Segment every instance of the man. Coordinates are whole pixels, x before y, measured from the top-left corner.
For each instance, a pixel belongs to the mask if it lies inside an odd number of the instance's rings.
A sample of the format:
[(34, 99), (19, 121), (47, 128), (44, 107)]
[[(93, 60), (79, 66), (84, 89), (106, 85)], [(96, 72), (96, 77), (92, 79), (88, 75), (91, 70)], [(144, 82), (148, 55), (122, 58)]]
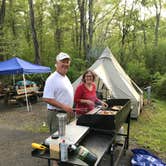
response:
[(61, 112), (65, 112), (69, 114), (73, 112), (72, 108), (73, 104), (74, 94), (72, 85), (70, 81), (66, 75), (70, 66), (71, 59), (69, 55), (65, 53), (62, 52), (58, 54), (56, 58), (56, 71), (49, 76), (46, 81), (44, 89), (43, 97), (43, 101), (47, 103), (48, 115), (48, 125), (50, 132), (50, 134), (53, 134), (58, 128), (58, 124), (57, 113)]

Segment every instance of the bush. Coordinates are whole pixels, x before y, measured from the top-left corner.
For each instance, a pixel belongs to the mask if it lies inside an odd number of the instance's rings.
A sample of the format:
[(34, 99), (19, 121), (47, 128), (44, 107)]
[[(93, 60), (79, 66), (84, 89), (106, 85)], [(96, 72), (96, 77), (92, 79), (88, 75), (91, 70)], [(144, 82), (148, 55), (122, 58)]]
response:
[(151, 73), (153, 74), (158, 71), (159, 72), (162, 74), (164, 74), (166, 71), (166, 49), (165, 44), (166, 46), (166, 40), (162, 41), (159, 42), (158, 47), (154, 47), (150, 45), (149, 46), (143, 53), (144, 57), (145, 57), (145, 61), (146, 67), (150, 72)]
[(128, 73), (131, 78), (141, 87), (143, 87), (151, 82), (151, 76), (147, 69), (143, 66), (145, 65), (135, 62), (131, 62), (128, 64), (127, 71)]
[(77, 58), (73, 58), (73, 61), (71, 62), (71, 66), (68, 73), (67, 74), (70, 79), (70, 81), (73, 83), (85, 70), (86, 72), (86, 61), (81, 60), (83, 59)]
[(161, 98), (166, 99), (166, 73), (162, 76), (158, 78), (160, 79), (156, 80), (155, 79), (155, 83), (153, 85), (155, 93), (157, 96), (157, 97)]

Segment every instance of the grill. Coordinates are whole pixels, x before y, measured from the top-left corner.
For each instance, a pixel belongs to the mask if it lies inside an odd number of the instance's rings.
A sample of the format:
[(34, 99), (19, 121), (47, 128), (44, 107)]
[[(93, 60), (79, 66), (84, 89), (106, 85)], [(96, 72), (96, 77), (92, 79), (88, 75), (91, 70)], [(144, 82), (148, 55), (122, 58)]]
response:
[(109, 107), (106, 109), (101, 108), (103, 107), (97, 107), (88, 113), (80, 116), (77, 121), (77, 125), (88, 126), (94, 129), (109, 130), (118, 131), (123, 124), (123, 123), (128, 122), (129, 114), (131, 110), (131, 104), (129, 99), (110, 99), (112, 100), (108, 100), (107, 103)]

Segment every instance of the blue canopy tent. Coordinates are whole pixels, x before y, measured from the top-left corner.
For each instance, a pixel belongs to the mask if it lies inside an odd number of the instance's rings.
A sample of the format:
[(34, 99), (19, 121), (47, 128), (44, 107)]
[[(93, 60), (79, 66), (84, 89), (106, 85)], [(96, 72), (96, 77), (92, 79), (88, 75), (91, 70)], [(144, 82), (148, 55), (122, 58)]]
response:
[(0, 63), (0, 74), (6, 75), (7, 74), (22, 74), (23, 76), (24, 85), (26, 101), (27, 105), (27, 110), (29, 111), (28, 97), (27, 96), (26, 85), (25, 74), (29, 74), (42, 73), (51, 73), (51, 71), (50, 67), (40, 66), (42, 65), (33, 64), (29, 62), (23, 60), (17, 57), (13, 57), (15, 58), (12, 58), (8, 60), (1, 62)]
[(1, 62), (0, 63), (0, 74), (26, 74), (43, 73), (47, 73), (51, 72), (51, 69), (48, 67), (43, 66), (35, 64), (33, 64), (29, 62), (28, 62), (16, 57), (12, 58), (8, 60)]

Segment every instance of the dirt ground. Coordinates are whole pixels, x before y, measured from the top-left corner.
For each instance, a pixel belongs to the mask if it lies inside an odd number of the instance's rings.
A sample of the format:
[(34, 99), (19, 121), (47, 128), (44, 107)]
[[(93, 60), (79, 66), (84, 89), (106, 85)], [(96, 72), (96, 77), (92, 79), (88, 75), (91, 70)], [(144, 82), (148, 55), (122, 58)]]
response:
[[(42, 102), (38, 102), (38, 103), (32, 105), (32, 111), (28, 112), (25, 105), (21, 107), (17, 105), (4, 105), (2, 100), (0, 100), (0, 166), (47, 166), (47, 160), (35, 158), (31, 156), (31, 150), (32, 152), (31, 144), (32, 142), (41, 143), (49, 136), (49, 133), (39, 131), (40, 127), (41, 129), (44, 121), (45, 123), (47, 114), (46, 109), (46, 104)], [(127, 155), (123, 157), (122, 158), (120, 162), (119, 166), (129, 166), (132, 153), (130, 149), (134, 147), (131, 145), (129, 150), (127, 151)], [(103, 161), (101, 165), (106, 166), (110, 164), (108, 156), (105, 156)]]

